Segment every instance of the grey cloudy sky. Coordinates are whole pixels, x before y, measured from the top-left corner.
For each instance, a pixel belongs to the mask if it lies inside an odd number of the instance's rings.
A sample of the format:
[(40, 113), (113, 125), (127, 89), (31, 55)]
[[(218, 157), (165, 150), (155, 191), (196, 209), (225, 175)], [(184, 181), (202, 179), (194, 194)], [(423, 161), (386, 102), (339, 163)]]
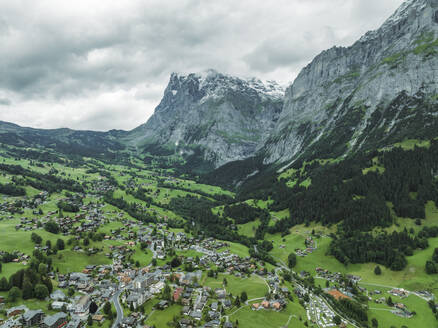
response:
[(196, 72), (211, 68), (234, 75), (276, 80), (283, 84), (290, 83), (304, 66), (321, 51), (334, 46), (348, 46), (368, 30), (378, 28), (403, 1), (397, 0), (176, 0), (120, 0), (116, 1), (92, 0), (0, 0), (0, 119), (27, 126), (46, 128), (68, 127), (78, 129), (106, 130), (111, 129), (131, 129), (145, 122), (159, 102), (171, 72)]

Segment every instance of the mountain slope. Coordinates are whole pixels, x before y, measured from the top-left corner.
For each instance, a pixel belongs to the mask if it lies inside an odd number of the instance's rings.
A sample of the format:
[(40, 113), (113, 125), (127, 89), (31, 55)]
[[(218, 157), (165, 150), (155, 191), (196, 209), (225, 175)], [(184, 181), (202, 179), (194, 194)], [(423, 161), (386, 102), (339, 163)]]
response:
[(438, 0), (408, 0), (378, 30), (369, 32), (353, 45), (347, 48), (335, 47), (320, 54), (307, 66), (301, 72), (294, 82), (286, 91), (284, 107), (274, 130), (263, 149), (264, 164), (288, 163), (300, 156), (308, 158), (323, 157), (337, 157), (361, 149), (371, 149), (402, 140), (408, 137), (423, 137), (437, 135), (438, 95)]
[(15, 124), (0, 121), (0, 143), (21, 147), (47, 148), (55, 150), (67, 155), (74, 155), (91, 157), (112, 158), (115, 153), (125, 150), (125, 145), (117, 141), (127, 132), (114, 130), (106, 132), (82, 131), (77, 131), (69, 129), (37, 129), (19, 126)]
[(179, 154), (187, 157), (198, 151), (200, 159), (209, 163), (213, 167), (217, 167), (231, 161), (240, 160), (251, 156), (262, 146), (277, 122), (282, 107), (283, 89), (274, 82), (265, 83), (255, 79), (245, 80), (222, 74), (211, 70), (201, 74), (190, 74), (186, 76), (172, 74), (162, 100), (147, 123), (130, 132), (128, 137), (129, 143), (154, 155), (164, 155)]

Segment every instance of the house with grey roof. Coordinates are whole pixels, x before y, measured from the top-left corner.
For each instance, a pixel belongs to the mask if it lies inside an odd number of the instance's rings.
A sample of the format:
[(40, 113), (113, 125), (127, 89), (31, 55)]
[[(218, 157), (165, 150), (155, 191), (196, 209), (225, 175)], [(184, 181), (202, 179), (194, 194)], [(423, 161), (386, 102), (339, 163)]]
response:
[(201, 320), (202, 318), (202, 312), (198, 310), (193, 310), (195, 311), (191, 311), (190, 316), (196, 320)]
[(7, 309), (6, 313), (8, 318), (9, 317), (10, 317), (18, 315), (24, 313), (29, 310), (26, 306), (22, 305)]
[(51, 316), (48, 316), (44, 319), (42, 327), (47, 328), (59, 328), (67, 324), (67, 314), (63, 312), (59, 312)]
[(58, 289), (58, 290), (55, 291), (50, 294), (50, 298), (55, 301), (61, 301), (65, 300), (66, 296), (65, 295), (62, 291)]
[(82, 327), (83, 323), (82, 321), (78, 319), (73, 319), (75, 320), (71, 320), (65, 327), (66, 328), (78, 328)]
[(25, 326), (29, 327), (34, 326), (39, 326), (42, 322), (45, 315), (43, 311), (41, 310), (30, 310), (23, 314), (22, 318)]

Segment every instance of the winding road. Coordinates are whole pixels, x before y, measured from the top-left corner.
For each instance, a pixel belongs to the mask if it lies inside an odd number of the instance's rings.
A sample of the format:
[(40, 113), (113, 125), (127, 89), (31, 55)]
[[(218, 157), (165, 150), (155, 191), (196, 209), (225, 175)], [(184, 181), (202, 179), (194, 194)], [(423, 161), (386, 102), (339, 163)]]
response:
[(116, 328), (119, 327), (124, 317), (123, 309), (121, 307), (119, 299), (120, 295), (121, 294), (123, 290), (117, 290), (112, 299), (112, 303), (113, 303), (116, 309), (117, 315), (117, 317), (114, 322), (112, 326), (112, 328)]

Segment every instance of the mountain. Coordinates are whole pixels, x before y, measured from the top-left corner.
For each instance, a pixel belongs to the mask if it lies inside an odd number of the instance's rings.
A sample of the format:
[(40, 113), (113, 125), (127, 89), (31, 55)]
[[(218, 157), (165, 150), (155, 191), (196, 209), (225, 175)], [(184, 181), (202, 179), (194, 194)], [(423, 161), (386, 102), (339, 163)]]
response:
[(408, 0), (378, 30), (369, 32), (349, 48), (335, 47), (320, 54), (306, 67), (300, 73), (292, 85), (287, 88), (283, 108), (276, 125), (262, 150), (264, 164), (282, 163), (287, 164), (298, 158), (336, 157), (343, 156), (355, 151), (379, 148), (407, 138), (429, 138), (437, 136), (438, 124), (438, 0)]
[(31, 147), (36, 148), (51, 149), (67, 155), (74, 155), (90, 157), (113, 158), (116, 153), (124, 150), (127, 147), (118, 140), (127, 133), (123, 131), (114, 130), (106, 132), (84, 131), (77, 131), (65, 128), (59, 129), (38, 129), (18, 126), (16, 124), (0, 121), (0, 143), (23, 148)]
[(406, 139), (433, 139), (438, 135), (438, 0), (407, 0), (379, 29), (367, 33), (350, 47), (337, 47), (324, 51), (302, 70), (293, 83), (285, 90), (275, 82), (239, 78), (211, 70), (187, 75), (172, 74), (162, 99), (151, 118), (144, 124), (131, 131), (111, 131), (107, 132), (75, 131), (67, 129), (43, 130), (24, 128), (0, 122), (0, 142), (25, 147), (48, 147), (65, 153), (69, 151), (81, 156), (110, 156), (131, 151), (152, 161), (163, 157), (162, 163), (198, 173), (212, 172), (213, 183), (227, 176), (234, 185), (267, 168), (286, 168), (298, 160), (345, 157), (356, 152), (380, 149)]
[(257, 79), (243, 79), (219, 73), (213, 70), (201, 73), (185, 75), (172, 74), (164, 95), (153, 115), (146, 123), (131, 131), (127, 139), (130, 145), (134, 145), (141, 151), (155, 155), (167, 155), (178, 154), (187, 157), (197, 153), (199, 160), (208, 163), (211, 168), (216, 168), (228, 162), (244, 159), (254, 155), (264, 144), (278, 120), (283, 104), (284, 90), (274, 81), (264, 82)]

